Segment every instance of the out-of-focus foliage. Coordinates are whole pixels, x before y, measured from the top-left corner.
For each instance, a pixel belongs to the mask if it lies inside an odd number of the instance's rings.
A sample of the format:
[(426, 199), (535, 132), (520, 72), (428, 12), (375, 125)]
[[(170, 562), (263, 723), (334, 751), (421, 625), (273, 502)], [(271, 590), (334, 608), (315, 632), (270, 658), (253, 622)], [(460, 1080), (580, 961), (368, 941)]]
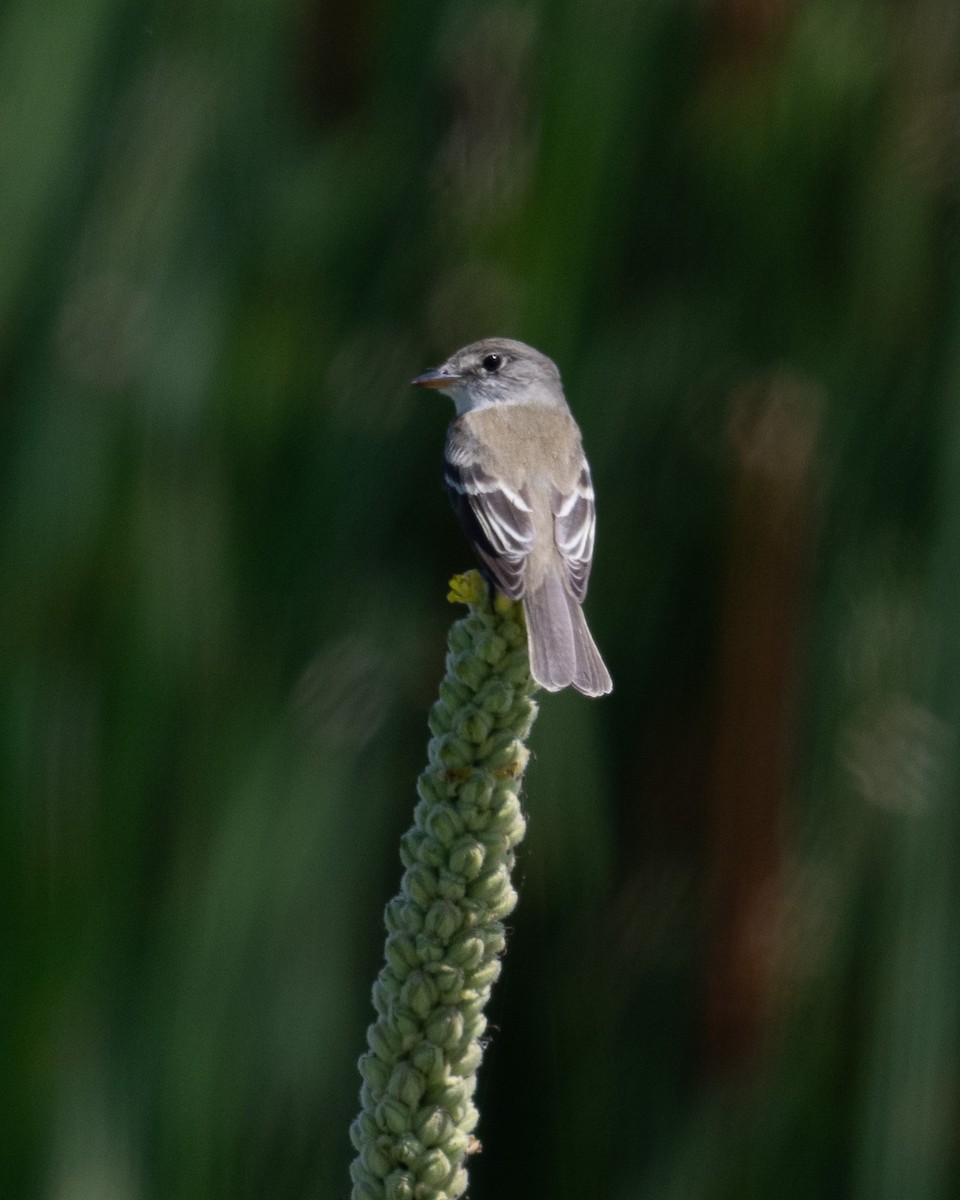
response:
[(516, 913), (478, 1099), (485, 1152), (471, 1166), (475, 1196), (935, 1199), (960, 1189), (960, 849), (956, 733), (960, 716), (960, 276), (960, 8), (946, 0), (545, 1), (539, 4), (127, 3), (122, 0), (8, 0), (0, 9), (0, 859), (4, 880), (0, 1001), (5, 1037), (0, 1194), (13, 1200), (344, 1196), (370, 990), (426, 740), (426, 714), (442, 673), (447, 577), (470, 562), (438, 483), (445, 402), (409, 392), (406, 380), (471, 338), (498, 333), (530, 340), (558, 361), (583, 430), (601, 503), (589, 616), (617, 685), (609, 701), (547, 696), (536, 734)]

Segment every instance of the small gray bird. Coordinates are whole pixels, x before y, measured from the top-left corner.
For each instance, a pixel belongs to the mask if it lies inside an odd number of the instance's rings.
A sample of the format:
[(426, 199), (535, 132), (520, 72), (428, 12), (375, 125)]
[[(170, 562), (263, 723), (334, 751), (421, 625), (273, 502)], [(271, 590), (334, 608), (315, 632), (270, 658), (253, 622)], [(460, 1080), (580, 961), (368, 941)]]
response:
[(478, 557), (500, 591), (512, 600), (522, 600), (526, 620), (531, 674), (537, 683), (551, 692), (572, 685), (587, 696), (610, 693), (613, 683), (588, 629), (582, 610), (594, 548), (595, 522), (594, 492), (579, 430), (565, 399), (557, 366), (543, 354), (521, 342), (500, 338), (478, 341), (458, 351), (441, 366), (418, 376), (411, 384), (446, 391), (454, 401), (457, 417), (450, 423), (445, 449), (443, 478), (458, 517)]

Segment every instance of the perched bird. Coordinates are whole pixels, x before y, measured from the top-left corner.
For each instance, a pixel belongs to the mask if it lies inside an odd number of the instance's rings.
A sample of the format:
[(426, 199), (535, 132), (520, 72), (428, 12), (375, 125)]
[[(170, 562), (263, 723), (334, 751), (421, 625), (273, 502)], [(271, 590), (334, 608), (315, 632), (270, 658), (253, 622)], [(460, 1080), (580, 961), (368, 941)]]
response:
[(551, 692), (572, 685), (587, 696), (609, 693), (613, 684), (582, 614), (594, 547), (595, 521), (594, 492), (577, 425), (568, 408), (557, 367), (548, 357), (522, 342), (498, 338), (479, 341), (462, 348), (439, 367), (414, 378), (412, 385), (448, 392), (457, 412), (449, 427), (445, 449), (443, 479), (461, 523), (488, 576), (505, 596), (522, 602), (526, 620), (531, 675), (537, 683)]

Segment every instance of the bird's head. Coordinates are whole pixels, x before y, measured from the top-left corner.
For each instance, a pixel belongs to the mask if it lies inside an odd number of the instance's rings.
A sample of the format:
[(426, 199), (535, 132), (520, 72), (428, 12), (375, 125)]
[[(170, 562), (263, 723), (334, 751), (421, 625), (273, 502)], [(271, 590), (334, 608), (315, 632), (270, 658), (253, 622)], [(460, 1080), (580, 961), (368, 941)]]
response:
[(540, 404), (548, 407), (565, 406), (559, 372), (551, 360), (535, 349), (519, 341), (497, 338), (491, 338), (473, 343), (459, 350), (440, 366), (424, 373), (412, 380), (412, 385), (446, 392), (454, 401), (458, 415), (486, 407), (521, 404)]

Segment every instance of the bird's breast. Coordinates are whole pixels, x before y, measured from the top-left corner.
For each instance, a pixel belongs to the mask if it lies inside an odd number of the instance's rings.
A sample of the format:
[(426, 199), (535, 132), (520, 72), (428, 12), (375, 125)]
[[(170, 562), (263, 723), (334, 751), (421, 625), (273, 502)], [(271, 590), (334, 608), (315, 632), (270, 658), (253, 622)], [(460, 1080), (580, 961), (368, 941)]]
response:
[(512, 405), (472, 412), (459, 419), (470, 439), (475, 442), (477, 456), (486, 469), (499, 473), (515, 487), (524, 485), (544, 493), (573, 486), (579, 468), (580, 442), (577, 426), (567, 411), (535, 405)]

